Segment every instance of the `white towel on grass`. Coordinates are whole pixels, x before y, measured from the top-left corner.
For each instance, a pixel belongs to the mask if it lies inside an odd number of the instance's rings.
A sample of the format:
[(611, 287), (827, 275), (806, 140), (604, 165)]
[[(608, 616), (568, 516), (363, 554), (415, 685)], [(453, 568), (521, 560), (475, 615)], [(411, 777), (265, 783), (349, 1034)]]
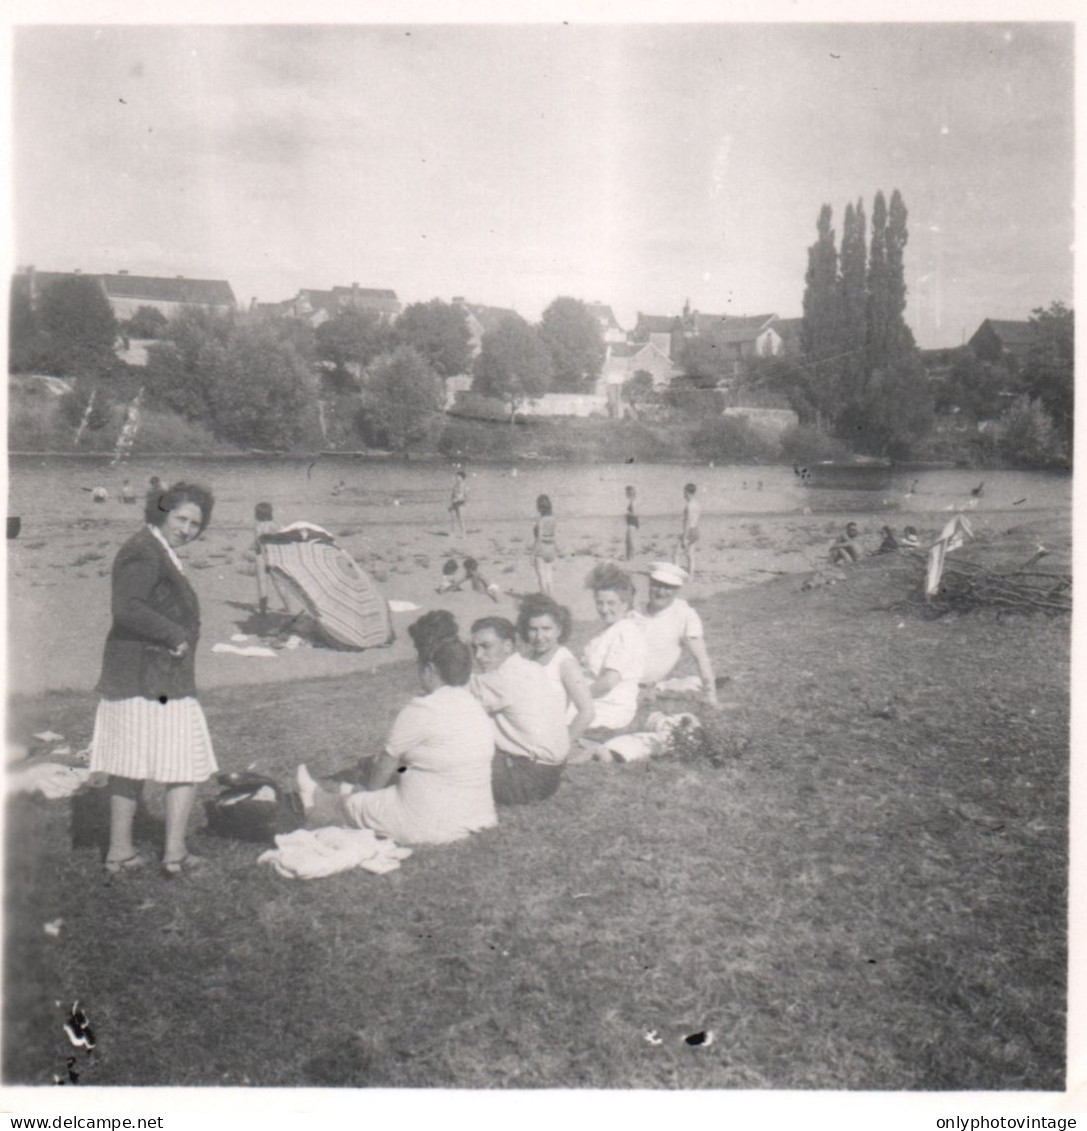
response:
[(226, 653), (249, 657), (278, 658), (277, 653), (271, 648), (260, 645), (239, 645), (224, 643), (215, 643), (211, 650), (216, 653)]
[(348, 829), (337, 827), (326, 827), (315, 830), (302, 829), (275, 837), (276, 847), (263, 853), (256, 862), (271, 864), (280, 876), (291, 879), (315, 879), (358, 868), (378, 875), (398, 869), (401, 861), (411, 855), (412, 849), (399, 846), (390, 840), (380, 839), (369, 829)]

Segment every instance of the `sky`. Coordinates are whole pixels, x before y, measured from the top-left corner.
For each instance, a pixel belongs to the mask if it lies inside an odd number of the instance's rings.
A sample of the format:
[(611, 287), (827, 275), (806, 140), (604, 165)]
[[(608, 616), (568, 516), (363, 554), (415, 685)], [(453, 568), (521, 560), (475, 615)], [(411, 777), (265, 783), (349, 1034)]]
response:
[(554, 20), (543, 24), (99, 25), (16, 26), (12, 34), (13, 262), (47, 269), (227, 279), (242, 306), (336, 285), (393, 288), (403, 303), (456, 297), (515, 309), (533, 321), (558, 294), (610, 304), (625, 329), (639, 312), (674, 315), (684, 306), (715, 314), (800, 316), (807, 251), (822, 203), (831, 204), (838, 233), (846, 203), (899, 189), (909, 211), (907, 319), (922, 347), (957, 345), (987, 317), (1025, 319), (1035, 307), (1073, 299), (1074, 27), (1068, 23), (679, 23), (590, 25)]

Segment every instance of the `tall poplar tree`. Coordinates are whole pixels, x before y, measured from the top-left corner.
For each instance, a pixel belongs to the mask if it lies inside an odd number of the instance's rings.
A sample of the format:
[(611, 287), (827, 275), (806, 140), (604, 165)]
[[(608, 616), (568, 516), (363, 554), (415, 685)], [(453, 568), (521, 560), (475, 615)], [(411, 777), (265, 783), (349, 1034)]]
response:
[(887, 307), (888, 293), (887, 236), (887, 210), (884, 196), (881, 190), (876, 193), (873, 205), (871, 236), (869, 250), (866, 295), (866, 307), (868, 362), (869, 370), (883, 366), (887, 359)]
[(841, 305), (838, 275), (838, 260), (830, 204), (823, 204), (817, 223), (817, 240), (808, 248), (808, 265), (806, 273), (801, 332), (802, 348), (812, 372), (812, 383), (817, 412), (821, 417), (832, 419), (839, 399), (841, 339)]
[(841, 391), (844, 400), (854, 400), (863, 394), (866, 374), (867, 304), (866, 292), (867, 274), (866, 219), (862, 198), (855, 205), (847, 204), (844, 218), (840, 257), (840, 274), (839, 278), (841, 313), (842, 378)]
[(909, 359), (915, 350), (915, 343), (912, 332), (905, 321), (907, 290), (905, 279), (904, 258), (905, 247), (908, 241), (907, 210), (899, 191), (895, 189), (891, 196), (886, 234), (886, 277), (887, 295), (886, 302), (888, 363), (895, 363)]

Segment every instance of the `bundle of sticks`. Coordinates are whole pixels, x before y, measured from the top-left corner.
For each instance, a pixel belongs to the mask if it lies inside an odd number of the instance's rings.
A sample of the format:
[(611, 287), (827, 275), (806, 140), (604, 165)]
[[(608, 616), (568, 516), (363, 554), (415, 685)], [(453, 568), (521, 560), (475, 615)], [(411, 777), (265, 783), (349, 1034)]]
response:
[(996, 607), (1019, 611), (1041, 610), (1049, 613), (1070, 612), (1072, 607), (1072, 577), (1070, 573), (1037, 570), (1032, 567), (1046, 554), (1040, 550), (1027, 563), (1016, 569), (1000, 571), (961, 559), (947, 560), (938, 592), (928, 603), (931, 607), (949, 609)]

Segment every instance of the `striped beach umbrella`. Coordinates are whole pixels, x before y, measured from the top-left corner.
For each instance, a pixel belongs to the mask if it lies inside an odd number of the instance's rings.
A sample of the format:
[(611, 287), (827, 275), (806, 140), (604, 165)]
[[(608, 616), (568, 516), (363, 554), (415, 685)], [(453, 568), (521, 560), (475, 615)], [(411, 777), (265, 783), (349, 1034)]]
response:
[(386, 601), (372, 581), (346, 550), (338, 546), (328, 537), (308, 538), (304, 532), (283, 532), (261, 536), (269, 571), (282, 578), (299, 597), (328, 640), (335, 646), (358, 649), (383, 646), (391, 642), (394, 636), (389, 609)]

